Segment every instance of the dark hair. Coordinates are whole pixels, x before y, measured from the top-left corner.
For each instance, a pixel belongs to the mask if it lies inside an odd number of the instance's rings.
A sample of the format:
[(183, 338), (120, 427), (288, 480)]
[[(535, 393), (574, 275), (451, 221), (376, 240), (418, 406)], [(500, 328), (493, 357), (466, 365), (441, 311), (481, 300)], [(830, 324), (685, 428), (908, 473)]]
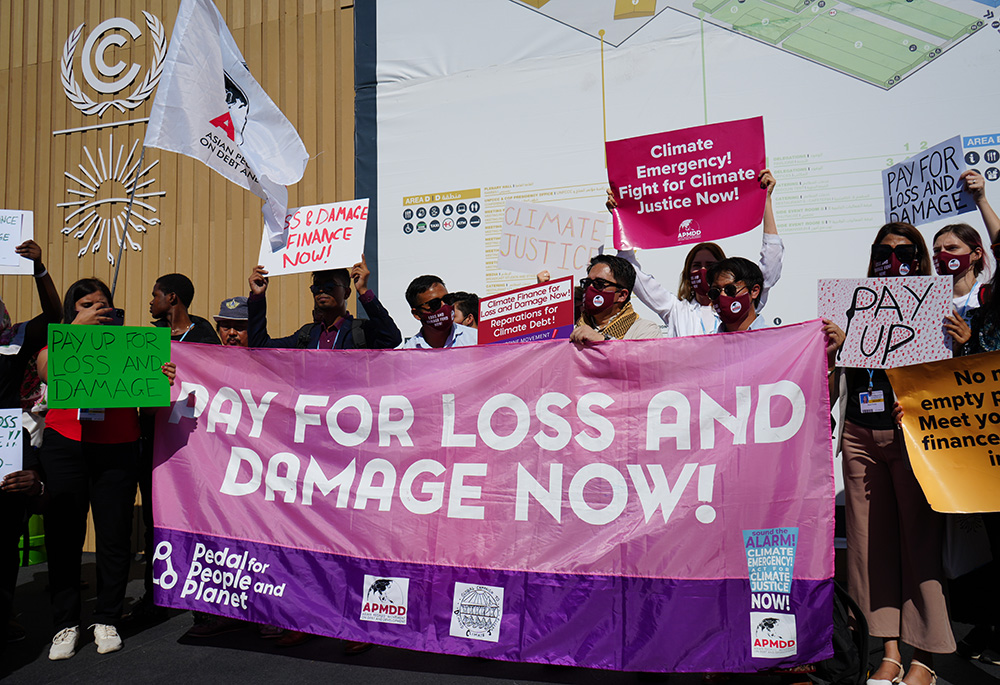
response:
[(194, 294), (194, 285), (188, 277), (182, 274), (176, 273), (172, 273), (160, 277), (156, 282), (154, 287), (158, 288), (163, 294), (176, 294), (178, 298), (185, 308), (188, 308), (193, 300)]
[(981, 250), (982, 257), (973, 264), (973, 273), (977, 276), (983, 271), (987, 264), (987, 253), (983, 246), (979, 232), (971, 226), (964, 223), (948, 225), (940, 229), (934, 236), (932, 243), (937, 241), (938, 238), (949, 233), (953, 234), (973, 252), (977, 249)]
[(349, 272), (346, 268), (341, 268), (337, 269), (316, 271), (312, 273), (312, 280), (314, 285), (323, 283), (332, 280), (343, 285), (349, 290), (351, 286), (352, 282)]
[(412, 280), (405, 292), (405, 297), (412, 310), (418, 306), (416, 300), (419, 295), (425, 292), (436, 284), (440, 284), (444, 287), (444, 283), (439, 277), (432, 275), (422, 275)]
[(474, 293), (470, 293), (462, 291), (447, 293), (443, 299), (445, 303), (459, 309), (464, 316), (472, 315), (475, 322), (479, 324), (479, 296)]
[(591, 259), (589, 264), (588, 271), (598, 264), (606, 264), (611, 271), (619, 287), (629, 290), (629, 296), (625, 299), (626, 304), (632, 293), (636, 276), (635, 270), (631, 263), (623, 258), (614, 255), (598, 254)]
[(730, 257), (714, 263), (707, 273), (708, 282), (712, 283), (719, 274), (724, 272), (733, 275), (733, 282), (743, 282), (747, 289), (752, 293), (753, 287), (758, 286), (761, 290), (753, 300), (754, 306), (758, 306), (763, 286), (764, 280), (762, 272), (758, 265), (750, 260), (740, 257)]
[(111, 293), (107, 286), (99, 279), (95, 278), (85, 278), (74, 282), (68, 289), (64, 298), (64, 313), (63, 322), (67, 324), (72, 323), (77, 314), (76, 308), (76, 304), (79, 299), (96, 292), (101, 292), (108, 300), (109, 306), (114, 307)]
[(695, 294), (690, 279), (690, 274), (695, 255), (702, 250), (708, 250), (719, 262), (727, 258), (722, 248), (718, 244), (711, 242), (703, 242), (693, 246), (686, 257), (683, 269), (680, 276), (680, 281), (678, 293), (678, 298), (683, 301), (689, 301), (695, 298)]
[[(917, 263), (917, 269), (910, 275), (917, 276), (934, 275), (926, 244), (920, 232), (913, 225), (902, 222), (892, 222), (882, 226), (876, 236), (873, 245), (878, 245), (890, 234), (902, 237), (911, 242), (916, 247)], [(873, 259), (869, 257), (868, 278), (875, 277)]]

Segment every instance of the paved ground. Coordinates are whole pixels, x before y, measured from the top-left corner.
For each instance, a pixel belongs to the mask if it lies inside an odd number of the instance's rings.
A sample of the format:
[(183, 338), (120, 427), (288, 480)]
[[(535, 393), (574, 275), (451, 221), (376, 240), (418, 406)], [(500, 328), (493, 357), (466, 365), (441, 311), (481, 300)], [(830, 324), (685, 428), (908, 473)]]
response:
[[(437, 655), (380, 647), (355, 657), (343, 656), (341, 641), (320, 637), (296, 648), (276, 649), (273, 640), (260, 639), (253, 628), (207, 640), (197, 641), (182, 637), (193, 621), (189, 612), (171, 612), (168, 620), (130, 635), (123, 630), (126, 645), (121, 652), (98, 656), (89, 633), (75, 658), (61, 662), (48, 662), (47, 651), (52, 632), (48, 610), (46, 565), (21, 569), (16, 604), (17, 619), (29, 630), (27, 640), (7, 646), (0, 656), (0, 678), (3, 682), (35, 685), (60, 682), (142, 683), (147, 684), (197, 680), (202, 683), (273, 683), (310, 679), (348, 683), (408, 684), (551, 683), (607, 684), (667, 682), (678, 685), (701, 684), (701, 676), (622, 673), (491, 661), (483, 659)], [(969, 662), (954, 656), (939, 659), (940, 685), (994, 685), (1000, 678), (1000, 668)], [(768, 676), (738, 676), (729, 681), (735, 685), (773, 685), (779, 680)], [(93, 588), (95, 584), (93, 555), (85, 555), (85, 577)], [(129, 587), (130, 602), (142, 592), (141, 581), (133, 581)], [(956, 635), (962, 637), (970, 626), (955, 624)], [(132, 578), (141, 578), (142, 564), (135, 564)], [(92, 599), (84, 607), (85, 620), (92, 607)], [(84, 596), (92, 597), (92, 588)]]

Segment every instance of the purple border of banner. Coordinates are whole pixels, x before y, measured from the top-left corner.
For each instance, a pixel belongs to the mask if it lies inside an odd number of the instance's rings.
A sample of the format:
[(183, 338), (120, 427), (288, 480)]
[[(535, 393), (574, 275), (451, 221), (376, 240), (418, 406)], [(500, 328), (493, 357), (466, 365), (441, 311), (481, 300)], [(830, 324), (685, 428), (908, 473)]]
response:
[[(156, 527), (157, 550), (168, 541), (172, 550), (167, 561), (158, 554), (154, 560), (155, 596), (157, 605), (200, 611), (327, 636), (418, 650), (520, 662), (534, 662), (630, 671), (671, 672), (755, 672), (819, 661), (831, 656), (833, 580), (793, 580), (790, 598), (798, 629), (798, 652), (792, 657), (769, 659), (751, 658), (749, 579), (685, 580), (540, 573), (377, 561), (185, 532)], [(285, 584), (282, 596), (252, 595), (246, 610), (180, 597), (197, 542), (212, 549), (245, 552), (281, 571), (253, 576), (251, 580)], [(504, 587), (503, 613), (498, 643), (450, 636), (454, 582)], [(410, 578), (406, 625), (360, 621), (365, 575)], [(177, 574), (176, 583), (168, 590), (159, 585), (169, 567)], [(578, 646), (567, 654), (566, 645)], [(731, 655), (720, 663), (720, 655)]]

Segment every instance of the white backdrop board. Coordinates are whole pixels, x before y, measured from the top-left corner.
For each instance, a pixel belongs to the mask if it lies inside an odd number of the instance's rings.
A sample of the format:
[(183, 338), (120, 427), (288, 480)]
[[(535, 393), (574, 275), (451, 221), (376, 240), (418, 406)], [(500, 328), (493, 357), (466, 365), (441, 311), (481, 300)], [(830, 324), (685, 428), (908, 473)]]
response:
[[(604, 141), (715, 122), (763, 115), (768, 163), (779, 183), (773, 197), (779, 231), (786, 244), (784, 271), (763, 312), (770, 323), (815, 317), (818, 278), (863, 277), (874, 232), (883, 223), (882, 170), (954, 135), (964, 135), (966, 164), (987, 175), (989, 194), (997, 194), (1000, 154), (995, 113), (1000, 102), (1000, 81), (986, 77), (1000, 58), (1000, 36), (987, 17), (994, 8), (973, 0), (850, 0), (705, 0), (640, 3), (653, 14), (617, 9), (629, 5), (611, 0), (427, 0), (421, 3), (385, 0), (378, 3), (373, 27), (359, 20), (359, 41), (372, 37), (377, 55), (377, 182), (380, 297), (399, 322), (410, 318), (402, 293), (411, 278), (422, 273), (440, 274), (450, 289), (490, 294), (530, 283), (532, 278), (496, 268), (504, 204), (511, 200), (602, 212), (605, 200)], [(686, 247), (642, 252), (642, 265), (672, 290), (676, 286)], [(760, 229), (721, 242), (727, 253), (757, 259)], [(977, 213), (961, 216), (986, 234)], [(928, 239), (945, 221), (920, 227)], [(600, 31), (605, 31), (603, 78)]]

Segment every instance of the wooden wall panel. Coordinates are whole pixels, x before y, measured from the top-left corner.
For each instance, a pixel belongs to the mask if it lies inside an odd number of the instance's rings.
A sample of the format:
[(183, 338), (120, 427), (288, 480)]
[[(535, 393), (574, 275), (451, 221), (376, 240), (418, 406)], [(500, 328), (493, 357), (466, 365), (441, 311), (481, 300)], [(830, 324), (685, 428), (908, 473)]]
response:
[[(57, 135), (52, 132), (147, 117), (152, 99), (133, 110), (110, 109), (101, 117), (85, 115), (70, 103), (60, 82), (62, 52), (72, 30), (86, 23), (73, 59), (74, 77), (88, 97), (99, 102), (129, 95), (152, 61), (153, 47), (142, 11), (146, 10), (164, 22), (169, 40), (180, 0), (0, 0), (0, 208), (34, 210), (36, 240), (42, 245), (45, 261), (61, 293), (78, 277), (98, 276), (110, 284), (114, 271), (106, 256), (107, 235), (101, 250), (78, 257), (82, 242), (61, 232), (72, 209), (56, 206), (80, 198), (67, 191), (83, 189), (64, 175), (68, 172), (89, 183), (80, 168), (108, 167), (127, 155), (132, 144), (145, 135), (145, 123)], [(342, 0), (216, 0), (253, 74), (298, 130), (311, 157), (303, 180), (288, 191), (291, 206), (352, 199), (354, 195), (353, 3)], [(142, 251), (125, 250), (115, 303), (125, 308), (127, 325), (148, 325), (148, 295), (157, 276), (176, 271), (190, 275), (197, 290), (191, 313), (210, 318), (223, 298), (247, 292), (246, 277), (256, 261), (262, 228), (261, 201), (190, 158), (151, 148), (143, 162), (156, 182), (140, 190), (166, 193), (146, 201), (157, 210), (144, 213), (161, 221), (142, 234), (130, 233)], [(108, 61), (140, 64), (139, 78), (121, 93), (101, 96), (84, 81), (81, 64), (84, 42), (97, 23), (115, 17), (127, 17), (143, 31), (139, 39), (108, 51)], [(273, 335), (288, 335), (312, 317), (307, 275), (274, 278), (270, 291), (269, 324)], [(15, 320), (25, 320), (40, 311), (32, 278), (0, 276), (0, 291)], [(98, 198), (110, 198), (125, 194), (110, 179), (99, 185)], [(118, 252), (112, 231), (112, 253)]]

